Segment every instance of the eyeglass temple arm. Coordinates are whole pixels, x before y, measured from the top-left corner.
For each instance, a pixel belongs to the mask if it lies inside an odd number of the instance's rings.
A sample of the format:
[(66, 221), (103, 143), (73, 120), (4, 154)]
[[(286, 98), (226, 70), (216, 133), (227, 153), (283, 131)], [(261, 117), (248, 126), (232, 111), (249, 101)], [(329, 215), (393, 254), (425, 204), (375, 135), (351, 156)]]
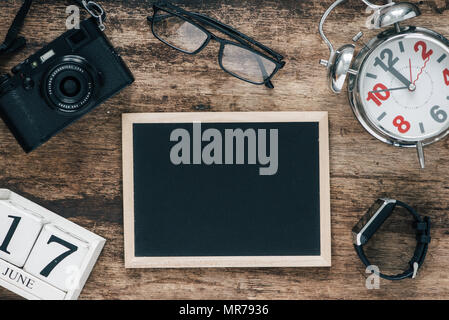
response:
[[(260, 56), (259, 55), (255, 55), (257, 56), (255, 57), (261, 71), (262, 75), (262, 76), (264, 79), (269, 77), (269, 74), (268, 74), (264, 64)], [(267, 88), (273, 89), (274, 87), (273, 83), (269, 80), (264, 83)]]
[[(192, 12), (190, 14), (194, 15), (197, 19), (202, 20), (206, 23), (220, 29), (224, 29), (226, 34), (227, 33), (231, 35), (237, 36), (244, 39), (250, 43), (258, 47), (263, 50), (268, 52), (280, 60), (285, 59), (282, 55), (276, 52), (250, 37), (249, 37), (233, 28), (220, 22), (219, 21), (199, 13)], [(245, 43), (236, 39), (243, 44)]]
[(160, 15), (156, 17), (152, 16), (147, 16), (147, 20), (150, 22), (154, 22), (152, 21), (158, 22), (172, 15), (168, 14), (165, 14), (167, 15)]
[[(280, 54), (265, 46), (259, 42), (243, 34), (229, 26), (226, 25), (214, 19), (204, 15), (198, 13), (190, 12), (182, 10), (182, 13), (187, 15), (192, 16), (202, 22), (212, 26), (225, 33), (232, 36), (237, 36), (244, 39), (248, 42), (271, 54), (281, 61), (284, 57)], [(170, 13), (165, 15), (161, 15), (154, 17), (148, 16), (147, 20), (151, 22), (154, 21), (158, 22), (170, 16)], [(238, 38), (234, 39), (243, 44), (247, 46), (247, 43)]]
[[(261, 59), (257, 56), (256, 58), (262, 73), (262, 74), (264, 77), (268, 77), (268, 75), (265, 67)], [(153, 20), (157, 22), (162, 20), (172, 15), (168, 14), (165, 14), (167, 15), (160, 15), (155, 18), (148, 16), (147, 19), (150, 22), (154, 21)], [(265, 82), (265, 86), (271, 89), (275, 88), (274, 87), (273, 82), (272, 84), (271, 80), (269, 80)]]
[[(236, 35), (242, 38), (277, 57), (280, 61), (284, 58), (279, 54), (267, 47), (253, 39), (241, 33), (229, 26), (225, 25), (218, 21), (212, 18), (196, 13), (190, 13), (197, 17), (198, 20), (206, 20), (202, 22), (213, 25), (216, 28), (220, 29), (224, 29), (223, 32), (233, 35)], [(256, 58), (262, 73), (262, 76), (268, 78), (268, 74), (262, 60), (258, 55)], [(273, 89), (274, 87), (273, 83), (269, 80), (264, 83), (267, 88)], [(237, 38), (236, 40), (245, 45), (246, 43)]]

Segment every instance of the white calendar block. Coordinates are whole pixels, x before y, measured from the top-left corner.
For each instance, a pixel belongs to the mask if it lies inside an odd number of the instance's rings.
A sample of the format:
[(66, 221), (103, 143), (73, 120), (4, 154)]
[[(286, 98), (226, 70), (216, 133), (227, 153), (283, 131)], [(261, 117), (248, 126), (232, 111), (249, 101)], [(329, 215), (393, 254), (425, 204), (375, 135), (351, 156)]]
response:
[(44, 218), (38, 214), (21, 207), (7, 200), (0, 200), (0, 258), (18, 267), (23, 267), (28, 256), (44, 224)]
[(44, 281), (64, 291), (67, 291), (74, 287), (79, 286), (79, 279), (83, 262), (89, 250), (89, 243), (67, 232), (52, 224), (47, 224), (43, 228), (23, 269), (27, 272)]
[(0, 284), (12, 291), (17, 288), (21, 290), (23, 297), (34, 300), (39, 298), (47, 300), (63, 300), (67, 293), (50, 285), (23, 271), (24, 270), (0, 259)]
[(0, 248), (4, 249), (6, 255), (0, 255), (0, 285), (28, 299), (71, 300), (76, 300), (85, 284), (98, 258), (105, 243), (105, 239), (34, 203), (6, 189), (0, 189)]

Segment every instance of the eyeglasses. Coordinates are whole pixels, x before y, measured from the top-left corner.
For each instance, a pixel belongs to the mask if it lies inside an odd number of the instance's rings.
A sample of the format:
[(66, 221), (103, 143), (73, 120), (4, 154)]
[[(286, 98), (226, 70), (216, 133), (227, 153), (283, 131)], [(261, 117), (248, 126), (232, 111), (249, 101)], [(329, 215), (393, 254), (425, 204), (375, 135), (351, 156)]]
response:
[[(152, 17), (146, 17), (151, 24), (152, 32), (156, 38), (171, 47), (187, 54), (196, 54), (206, 47), (211, 39), (220, 43), (219, 57), (218, 58), (220, 67), (226, 72), (233, 76), (250, 83), (260, 85), (264, 84), (269, 88), (274, 88), (271, 79), (286, 64), (283, 60), (283, 56), (253, 39), (226, 25), (214, 19), (198, 13), (190, 12), (164, 1), (160, 1), (153, 5), (154, 13)], [(236, 41), (232, 41), (219, 37), (205, 28), (203, 25), (213, 28), (226, 35)]]

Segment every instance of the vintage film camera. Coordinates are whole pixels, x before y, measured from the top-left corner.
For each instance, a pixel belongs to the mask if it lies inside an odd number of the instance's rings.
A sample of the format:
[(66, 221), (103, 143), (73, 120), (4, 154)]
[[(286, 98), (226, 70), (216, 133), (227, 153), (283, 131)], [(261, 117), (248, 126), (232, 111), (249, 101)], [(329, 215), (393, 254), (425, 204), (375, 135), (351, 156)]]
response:
[(130, 84), (134, 81), (133, 75), (117, 52), (100, 29), (95, 18), (93, 17), (81, 22), (79, 29), (73, 29), (66, 32), (49, 44), (12, 69), (13, 76), (8, 74), (0, 77), (0, 115), (25, 151), (30, 152), (47, 141), (54, 135)]

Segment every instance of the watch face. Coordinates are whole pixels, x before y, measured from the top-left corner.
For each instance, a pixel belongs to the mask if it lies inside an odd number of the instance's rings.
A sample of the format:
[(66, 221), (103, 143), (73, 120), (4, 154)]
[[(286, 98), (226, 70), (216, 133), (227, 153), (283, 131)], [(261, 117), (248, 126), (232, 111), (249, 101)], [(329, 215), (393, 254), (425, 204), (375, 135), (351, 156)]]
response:
[(365, 226), (369, 222), (382, 206), (385, 202), (384, 200), (378, 199), (370, 208), (366, 213), (353, 228), (352, 230), (354, 233), (358, 233), (362, 231)]
[(364, 230), (369, 225), (367, 224), (371, 223), (373, 218), (376, 214), (382, 207), (385, 203), (385, 201), (381, 199), (378, 199), (370, 208), (365, 214), (353, 228), (352, 230), (353, 242), (358, 245), (365, 243), (367, 239), (362, 234)]
[(359, 92), (363, 110), (368, 121), (381, 132), (395, 139), (408, 142), (417, 142), (435, 137), (446, 131), (449, 127), (449, 48), (439, 38), (418, 31), (394, 36), (376, 46), (363, 63), (358, 78)]

